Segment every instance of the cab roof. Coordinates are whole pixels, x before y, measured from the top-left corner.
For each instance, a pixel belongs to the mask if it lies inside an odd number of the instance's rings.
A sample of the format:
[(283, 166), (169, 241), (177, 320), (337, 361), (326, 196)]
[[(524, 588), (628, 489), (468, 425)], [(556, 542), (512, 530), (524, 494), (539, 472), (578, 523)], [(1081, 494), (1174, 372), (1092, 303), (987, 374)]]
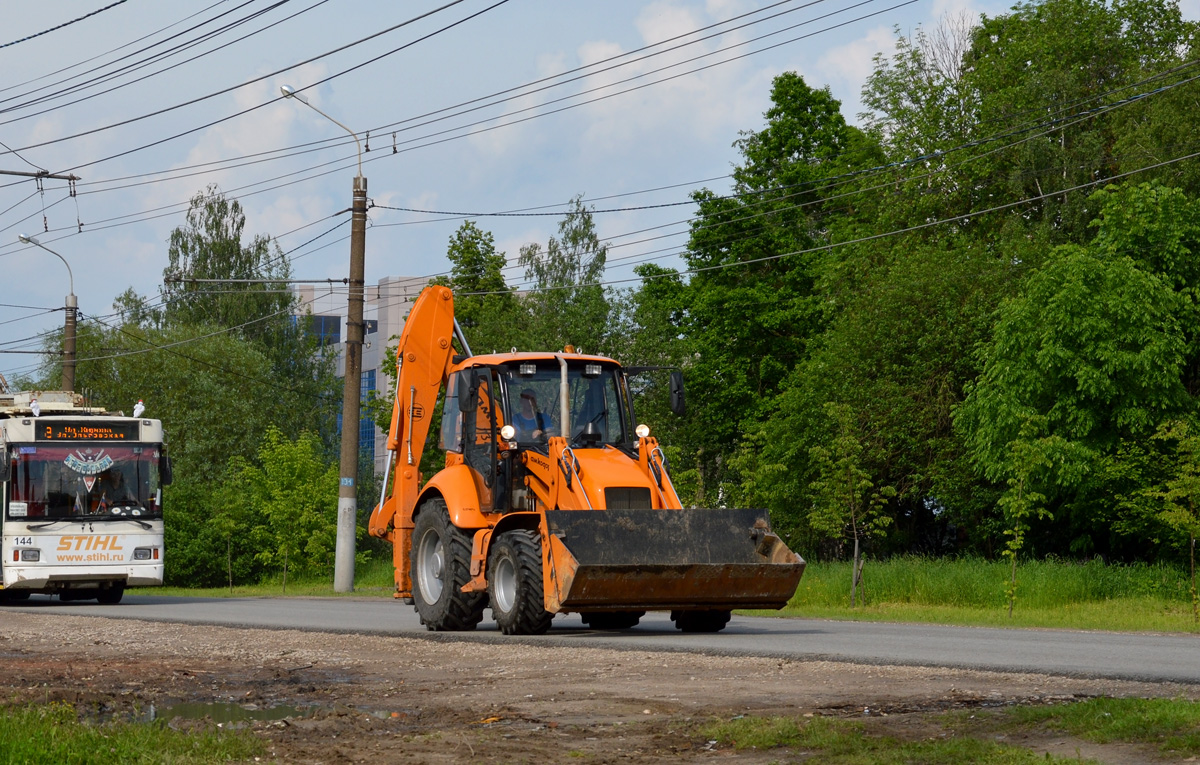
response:
[(452, 365), (452, 371), (479, 365), (495, 366), (526, 362), (557, 362), (557, 358), (561, 357), (570, 363), (588, 361), (620, 366), (619, 362), (604, 356), (571, 352), (509, 352), (501, 353), (482, 354), (468, 357), (459, 362)]

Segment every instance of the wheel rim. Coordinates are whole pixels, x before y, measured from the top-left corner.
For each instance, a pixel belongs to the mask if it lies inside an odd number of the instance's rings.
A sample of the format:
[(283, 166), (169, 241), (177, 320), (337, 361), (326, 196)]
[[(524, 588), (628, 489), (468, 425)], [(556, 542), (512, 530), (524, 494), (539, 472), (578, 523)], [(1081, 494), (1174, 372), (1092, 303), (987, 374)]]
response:
[(494, 604), (501, 612), (510, 613), (514, 608), (516, 601), (517, 582), (515, 566), (512, 560), (507, 556), (501, 556), (497, 562), (497, 566), (493, 574), (493, 589), (492, 596), (494, 600)]
[(431, 529), (424, 534), (418, 547), (417, 571), (420, 595), (425, 602), (432, 605), (440, 599), (443, 590), (444, 558), (444, 548), (440, 536), (436, 531)]

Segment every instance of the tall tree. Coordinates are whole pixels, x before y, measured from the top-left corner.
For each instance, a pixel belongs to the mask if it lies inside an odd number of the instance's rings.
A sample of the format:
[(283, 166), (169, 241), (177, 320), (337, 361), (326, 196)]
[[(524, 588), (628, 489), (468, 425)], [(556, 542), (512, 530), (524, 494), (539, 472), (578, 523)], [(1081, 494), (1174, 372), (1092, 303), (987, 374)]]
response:
[(703, 440), (692, 444), (709, 491), (731, 481), (728, 465), (743, 435), (767, 417), (788, 374), (807, 354), (824, 321), (824, 306), (815, 291), (823, 257), (812, 248), (827, 240), (837, 214), (824, 205), (820, 181), (868, 161), (874, 155), (869, 141), (856, 129), (847, 125), (830, 90), (812, 88), (798, 75), (790, 71), (775, 78), (764, 129), (746, 134), (736, 143), (743, 161), (734, 171), (734, 193), (723, 198), (705, 189), (693, 196), (699, 206), (685, 257), (694, 274), (687, 286), (685, 300), (686, 334), (692, 344), (693, 428)]
[(493, 234), (479, 229), (473, 221), (465, 221), (450, 239), (447, 254), (451, 267), (450, 275), (433, 281), (451, 287), (455, 295), (455, 315), (475, 353), (506, 349), (521, 344), (524, 327), (516, 314), (517, 304), (513, 289), (506, 282), (502, 271), (507, 262), (504, 252), (496, 252)]
[(559, 236), (550, 238), (544, 249), (538, 242), (521, 247), (518, 262), (525, 270), (525, 278), (530, 284), (529, 291), (521, 300), (526, 326), (525, 342), (531, 350), (550, 350), (570, 344), (592, 352), (607, 353), (612, 340), (607, 332), (612, 308), (604, 287), (600, 284), (604, 275), (608, 245), (600, 241), (590, 210), (583, 202), (581, 195), (572, 199), (568, 210), (558, 227)]

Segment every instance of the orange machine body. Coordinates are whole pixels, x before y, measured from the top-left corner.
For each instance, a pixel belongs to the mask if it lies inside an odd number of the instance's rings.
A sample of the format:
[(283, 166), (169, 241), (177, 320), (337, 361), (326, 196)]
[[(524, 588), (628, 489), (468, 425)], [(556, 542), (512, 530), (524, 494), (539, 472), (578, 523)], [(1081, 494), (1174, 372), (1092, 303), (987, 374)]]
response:
[[(388, 440), (388, 474), (395, 478), (370, 517), (369, 533), (393, 542), (397, 598), (412, 599), (430, 629), (472, 629), (489, 603), (504, 632), (526, 633), (544, 631), (554, 613), (580, 612), (595, 625), (625, 628), (646, 610), (671, 610), (680, 628), (714, 632), (724, 626), (730, 608), (780, 608), (791, 598), (805, 563), (770, 532), (765, 510), (684, 509), (672, 484), (661, 448), (633, 419), (627, 372), (613, 359), (572, 352), (471, 354), (454, 321), (453, 296), (447, 287), (433, 286), (421, 293), (406, 322), (397, 352), (397, 389)], [(445, 466), (423, 484), (418, 467), (433, 425), (446, 452)], [(442, 422), (433, 423), (433, 412), (444, 391)]]

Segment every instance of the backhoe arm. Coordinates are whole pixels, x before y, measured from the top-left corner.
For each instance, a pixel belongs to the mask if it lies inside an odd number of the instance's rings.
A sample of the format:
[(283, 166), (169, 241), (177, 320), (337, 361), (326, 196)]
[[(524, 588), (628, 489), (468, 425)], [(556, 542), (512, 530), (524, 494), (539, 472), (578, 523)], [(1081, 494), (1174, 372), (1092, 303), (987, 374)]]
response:
[[(373, 512), (369, 524), (369, 534), (393, 541), (399, 594), (406, 595), (409, 590), (407, 557), (413, 523), (412, 516), (420, 485), (419, 467), (439, 393), (445, 383), (454, 350), (451, 341), (455, 332), (453, 297), (450, 288), (438, 286), (423, 290), (406, 319), (397, 351), (397, 388), (387, 443), (388, 464), (383, 481), (385, 496)], [(394, 463), (395, 477), (391, 494), (386, 496), (389, 473)]]

